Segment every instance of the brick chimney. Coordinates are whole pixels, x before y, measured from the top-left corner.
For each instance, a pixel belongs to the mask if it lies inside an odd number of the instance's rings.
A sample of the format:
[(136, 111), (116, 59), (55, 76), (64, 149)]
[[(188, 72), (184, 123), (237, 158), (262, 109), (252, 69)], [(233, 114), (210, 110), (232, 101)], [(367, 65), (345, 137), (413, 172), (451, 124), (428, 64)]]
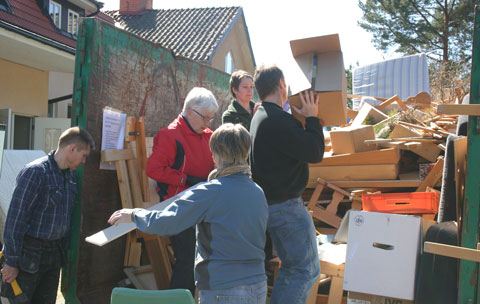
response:
[(121, 14), (139, 14), (148, 9), (152, 9), (152, 1), (154, 0), (120, 0), (120, 8), (119, 10)]

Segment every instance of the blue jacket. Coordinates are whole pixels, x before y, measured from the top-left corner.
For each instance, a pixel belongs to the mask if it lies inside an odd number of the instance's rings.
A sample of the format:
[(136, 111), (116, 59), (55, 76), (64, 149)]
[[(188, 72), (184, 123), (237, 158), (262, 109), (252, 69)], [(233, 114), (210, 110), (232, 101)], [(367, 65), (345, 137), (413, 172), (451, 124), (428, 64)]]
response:
[(265, 234), (268, 217), (268, 206), (262, 189), (245, 174), (233, 174), (199, 184), (186, 190), (182, 196), (162, 211), (149, 211), (139, 208), (135, 213), (135, 223), (140, 230), (149, 233), (163, 236), (174, 235), (197, 223), (197, 245), (195, 267), (195, 276), (196, 284), (199, 289), (225, 289), (237, 286), (256, 283), (266, 279), (264, 267), (264, 258)]

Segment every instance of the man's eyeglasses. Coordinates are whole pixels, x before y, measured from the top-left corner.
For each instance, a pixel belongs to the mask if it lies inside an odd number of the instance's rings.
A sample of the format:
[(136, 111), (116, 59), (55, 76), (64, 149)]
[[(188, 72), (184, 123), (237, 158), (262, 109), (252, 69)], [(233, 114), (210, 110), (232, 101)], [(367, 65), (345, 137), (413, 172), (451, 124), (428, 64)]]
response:
[(214, 119), (215, 118), (211, 118), (203, 115), (197, 111), (193, 109), (190, 109), (202, 118), (204, 122), (212, 123)]

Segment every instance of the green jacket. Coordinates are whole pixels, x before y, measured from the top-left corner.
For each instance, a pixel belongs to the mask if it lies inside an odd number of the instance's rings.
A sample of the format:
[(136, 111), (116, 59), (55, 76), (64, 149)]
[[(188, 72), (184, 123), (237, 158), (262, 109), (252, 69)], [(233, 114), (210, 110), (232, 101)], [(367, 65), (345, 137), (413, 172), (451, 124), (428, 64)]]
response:
[[(229, 122), (234, 124), (241, 123), (248, 131), (250, 128), (250, 123), (253, 116), (243, 108), (238, 101), (234, 99), (228, 107), (226, 111), (222, 115), (222, 123), (227, 123)], [(255, 103), (252, 101), (250, 101), (251, 114), (254, 112)]]

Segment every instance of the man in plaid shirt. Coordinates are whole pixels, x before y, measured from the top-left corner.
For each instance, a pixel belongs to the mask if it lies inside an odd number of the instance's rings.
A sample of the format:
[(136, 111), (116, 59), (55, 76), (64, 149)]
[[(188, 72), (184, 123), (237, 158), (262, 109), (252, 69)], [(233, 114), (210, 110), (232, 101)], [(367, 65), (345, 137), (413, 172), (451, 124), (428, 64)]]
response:
[(77, 127), (71, 127), (60, 136), (57, 148), (46, 156), (38, 159), (26, 165), (19, 174), (8, 212), (5, 225), (3, 254), (5, 262), (1, 270), (2, 278), (1, 295), (9, 299), (11, 303), (15, 303), (15, 298), (10, 283), (17, 278), (18, 283), (31, 303), (55, 303), (58, 285), (60, 270), (64, 260), (68, 244), (68, 237), (77, 188), (76, 178), (73, 172), (79, 165), (85, 163), (87, 157), (94, 148), (94, 141), (88, 132)]

